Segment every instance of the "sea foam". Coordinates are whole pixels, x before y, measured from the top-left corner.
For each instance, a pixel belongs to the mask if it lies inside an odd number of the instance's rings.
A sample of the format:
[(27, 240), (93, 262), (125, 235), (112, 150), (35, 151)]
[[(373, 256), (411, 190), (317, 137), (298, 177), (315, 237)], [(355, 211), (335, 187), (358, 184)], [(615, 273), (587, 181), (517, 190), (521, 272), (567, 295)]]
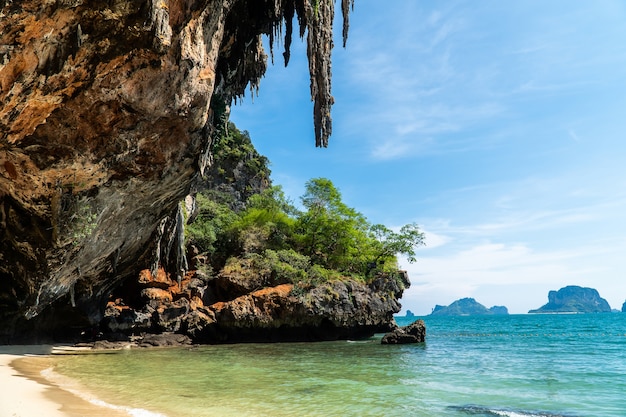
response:
[(575, 417), (577, 416), (549, 412), (506, 409), (501, 409), (472, 405), (468, 405), (464, 406), (452, 406), (448, 408), (456, 410), (472, 415), (492, 416), (513, 417)]

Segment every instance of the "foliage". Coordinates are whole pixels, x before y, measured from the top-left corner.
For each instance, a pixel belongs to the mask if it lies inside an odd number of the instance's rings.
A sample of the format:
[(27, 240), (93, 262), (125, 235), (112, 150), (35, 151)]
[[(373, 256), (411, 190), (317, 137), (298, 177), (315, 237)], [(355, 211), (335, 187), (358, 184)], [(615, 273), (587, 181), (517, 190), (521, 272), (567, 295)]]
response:
[(298, 210), (287, 200), (280, 186), (271, 187), (248, 198), (246, 210), (236, 213), (226, 204), (198, 195), (199, 213), (196, 220), (188, 229), (188, 239), (212, 260), (214, 269), (219, 270), (229, 256), (228, 268), (245, 270), (251, 268), (257, 273), (265, 276), (268, 283), (280, 281), (308, 286), (348, 276), (366, 281), (374, 271), (393, 272), (397, 270), (396, 254), (405, 254), (410, 262), (415, 261), (415, 247), (423, 243), (423, 235), (415, 224), (405, 225), (397, 233), (381, 225), (370, 225), (363, 215), (343, 203), (340, 193), (328, 179), (316, 178), (307, 182), (305, 193), (301, 199), (304, 210)]
[(218, 135), (214, 140), (212, 147), (213, 163), (209, 169), (210, 173), (206, 184), (208, 189), (215, 189), (224, 184), (228, 184), (239, 192), (242, 200), (246, 201), (252, 196), (268, 186), (270, 175), (269, 162), (265, 156), (260, 155), (254, 147), (247, 131), (241, 131), (232, 123), (228, 123), (225, 128), (218, 130)]
[[(285, 195), (280, 186), (269, 186), (268, 160), (256, 152), (247, 132), (239, 130), (230, 122), (214, 143), (214, 162), (207, 189), (197, 194), (197, 214), (191, 218), (186, 232), (188, 241), (205, 257), (215, 272), (225, 268), (246, 275), (252, 269), (257, 276), (263, 276), (269, 282), (290, 282), (304, 287), (345, 277), (367, 280), (379, 272), (395, 273), (398, 268), (396, 255), (404, 254), (410, 262), (415, 261), (415, 248), (423, 243), (423, 235), (416, 224), (405, 225), (396, 232), (380, 224), (371, 225), (363, 215), (343, 202), (341, 193), (328, 178), (314, 178), (305, 183), (305, 191), (300, 199), (303, 209), (298, 209)], [(249, 190), (249, 185), (260, 179), (261, 183)], [(232, 184), (226, 188), (219, 185)]]
[(292, 204), (286, 199), (282, 190), (278, 185), (265, 190), (260, 194), (253, 195), (248, 201), (247, 208), (240, 215), (238, 220), (233, 224), (233, 228), (240, 237), (245, 252), (258, 252), (264, 249), (281, 249), (289, 247), (291, 243), (295, 221), (290, 215), (297, 211)]
[(360, 251), (367, 242), (367, 235), (368, 223), (362, 215), (346, 205), (341, 200), (341, 195), (329, 179), (317, 178), (308, 181), (305, 187), (305, 193), (300, 200), (306, 209), (298, 218), (296, 227), (300, 249), (309, 255), (313, 262), (332, 269), (356, 273), (360, 272), (359, 261)]
[(403, 226), (397, 233), (380, 224), (373, 225), (371, 228), (376, 244), (377, 255), (373, 262), (377, 262), (381, 259), (392, 257), (398, 254), (402, 254), (406, 255), (409, 262), (415, 262), (415, 247), (424, 244), (424, 237), (417, 224), (414, 223)]
[(237, 220), (238, 216), (228, 205), (209, 198), (205, 195), (200, 193), (196, 195), (197, 213), (194, 221), (185, 228), (187, 243), (196, 247), (200, 253), (212, 256), (211, 262), (214, 266), (222, 263), (227, 256), (219, 258), (220, 251), (224, 254), (232, 251), (231, 240), (231, 225)]
[(78, 245), (83, 240), (91, 236), (97, 225), (97, 213), (93, 211), (90, 205), (85, 201), (81, 201), (77, 206), (76, 212), (74, 214), (71, 219), (71, 232), (73, 244)]

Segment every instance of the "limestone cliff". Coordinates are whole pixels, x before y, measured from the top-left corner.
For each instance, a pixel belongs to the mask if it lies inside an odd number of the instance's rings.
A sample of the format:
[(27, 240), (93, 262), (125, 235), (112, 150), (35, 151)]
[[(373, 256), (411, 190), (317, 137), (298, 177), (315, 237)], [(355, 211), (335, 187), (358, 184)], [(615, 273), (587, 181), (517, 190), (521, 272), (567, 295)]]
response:
[(431, 314), (433, 316), (456, 316), (479, 315), (508, 315), (508, 309), (503, 306), (494, 306), (488, 309), (483, 305), (479, 303), (473, 298), (464, 298), (455, 301), (448, 306), (436, 305)]
[[(410, 285), (405, 271), (396, 275), (382, 274), (368, 283), (352, 279), (330, 281), (306, 288), (286, 282), (264, 287), (238, 274), (230, 274), (219, 279), (204, 276), (198, 271), (192, 271), (178, 284), (161, 269), (153, 277), (148, 270), (142, 271), (137, 281), (128, 283), (122, 294), (127, 298), (118, 298), (108, 303), (102, 328), (104, 338), (125, 340), (134, 335), (164, 333), (182, 333), (195, 342), (211, 343), (298, 341), (313, 341), (368, 337), (394, 328), (393, 314), (400, 310), (399, 300), (404, 289)], [(135, 286), (135, 291), (130, 291), (129, 284)], [(127, 296), (133, 293), (137, 295), (134, 299)]]
[(600, 296), (596, 289), (577, 286), (567, 286), (555, 291), (548, 292), (548, 303), (537, 309), (531, 310), (528, 313), (586, 313), (611, 312), (610, 306), (606, 300)]
[[(234, 98), (243, 95), (246, 88), (257, 89), (268, 60), (259, 36), (266, 33), (272, 40), (285, 24), (285, 63), (288, 59), (294, 15), (299, 23), (301, 36), (307, 35), (316, 146), (326, 146), (331, 129), (330, 59), (334, 0), (106, 0), (0, 0), (0, 209), (0, 340), (15, 340), (15, 336), (54, 330), (56, 326), (81, 325), (101, 319), (109, 292), (137, 272), (139, 267), (163, 267), (180, 277), (186, 269), (181, 254), (179, 200), (189, 193), (193, 178), (203, 174), (210, 159), (213, 120), (219, 120)], [(343, 0), (344, 40), (351, 0)]]

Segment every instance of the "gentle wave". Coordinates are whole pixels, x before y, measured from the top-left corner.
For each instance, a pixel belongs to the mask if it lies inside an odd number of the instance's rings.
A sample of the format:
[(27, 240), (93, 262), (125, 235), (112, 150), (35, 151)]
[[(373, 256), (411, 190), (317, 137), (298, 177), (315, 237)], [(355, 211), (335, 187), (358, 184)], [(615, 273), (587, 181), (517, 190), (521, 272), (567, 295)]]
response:
[[(582, 315), (437, 318), (426, 318), (427, 340), (425, 344), (390, 347), (380, 344), (380, 335), (368, 340), (316, 343), (248, 344), (171, 349), (133, 350), (117, 355), (61, 355), (51, 359), (55, 372), (71, 377), (80, 391), (93, 393), (115, 404), (148, 409), (170, 416), (220, 417), (294, 417), (358, 416), (369, 417), (439, 416), (454, 417), (626, 417), (626, 381), (623, 377), (626, 373), (626, 314)], [(464, 332), (468, 334), (506, 334), (512, 337), (453, 337)], [(542, 335), (574, 335), (593, 333), (593, 337), (546, 337)], [(523, 337), (530, 334), (543, 336)]]
[(79, 387), (77, 382), (72, 379), (57, 373), (50, 367), (41, 371), (41, 376), (60, 387), (62, 389), (96, 406), (126, 413), (133, 417), (168, 417), (164, 414), (158, 413), (142, 409), (116, 405), (102, 400), (84, 390)]
[(472, 415), (492, 416), (513, 417), (578, 417), (568, 414), (557, 414), (548, 412), (538, 411), (513, 410), (511, 409), (500, 409), (471, 405), (464, 406), (451, 406), (448, 408)]

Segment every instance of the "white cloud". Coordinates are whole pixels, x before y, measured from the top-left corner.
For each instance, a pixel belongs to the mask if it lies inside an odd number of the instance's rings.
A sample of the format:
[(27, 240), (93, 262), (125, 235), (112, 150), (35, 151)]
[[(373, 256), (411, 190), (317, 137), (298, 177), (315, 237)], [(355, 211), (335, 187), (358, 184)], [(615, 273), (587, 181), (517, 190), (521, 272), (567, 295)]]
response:
[(433, 249), (445, 245), (452, 239), (448, 236), (441, 234), (421, 229), (424, 235), (424, 239), (425, 245), (422, 250), (427, 249)]
[(443, 255), (419, 257), (419, 262), (409, 266), (409, 270), (421, 279), (431, 283), (436, 282), (445, 277), (445, 282), (459, 284), (471, 281), (474, 285), (510, 283), (545, 281), (547, 275), (558, 278), (573, 272), (562, 266), (561, 261), (574, 258), (580, 254), (576, 253), (558, 252), (539, 254), (532, 251), (528, 246), (521, 244), (485, 243)]
[[(435, 304), (447, 305), (458, 298), (473, 297), (487, 306), (496, 305), (505, 305), (514, 313), (524, 313), (545, 303), (548, 290), (555, 290), (567, 285), (578, 285), (594, 287), (614, 306), (620, 305), (626, 295), (626, 285), (615, 282), (615, 276), (618, 271), (617, 265), (611, 264), (605, 265), (600, 261), (603, 255), (593, 246), (585, 246), (557, 251), (537, 251), (525, 244), (486, 243), (468, 247), (458, 250), (443, 250), (443, 244), (438, 255), (426, 256), (427, 252), (421, 251), (418, 255), (418, 262), (411, 264), (401, 260), (401, 264), (407, 270), (413, 284), (404, 294), (402, 302), (405, 307), (419, 314), (428, 314)], [(615, 285), (622, 287), (624, 292), (620, 294), (615, 292)], [(626, 242), (621, 242), (622, 249), (626, 248)]]

